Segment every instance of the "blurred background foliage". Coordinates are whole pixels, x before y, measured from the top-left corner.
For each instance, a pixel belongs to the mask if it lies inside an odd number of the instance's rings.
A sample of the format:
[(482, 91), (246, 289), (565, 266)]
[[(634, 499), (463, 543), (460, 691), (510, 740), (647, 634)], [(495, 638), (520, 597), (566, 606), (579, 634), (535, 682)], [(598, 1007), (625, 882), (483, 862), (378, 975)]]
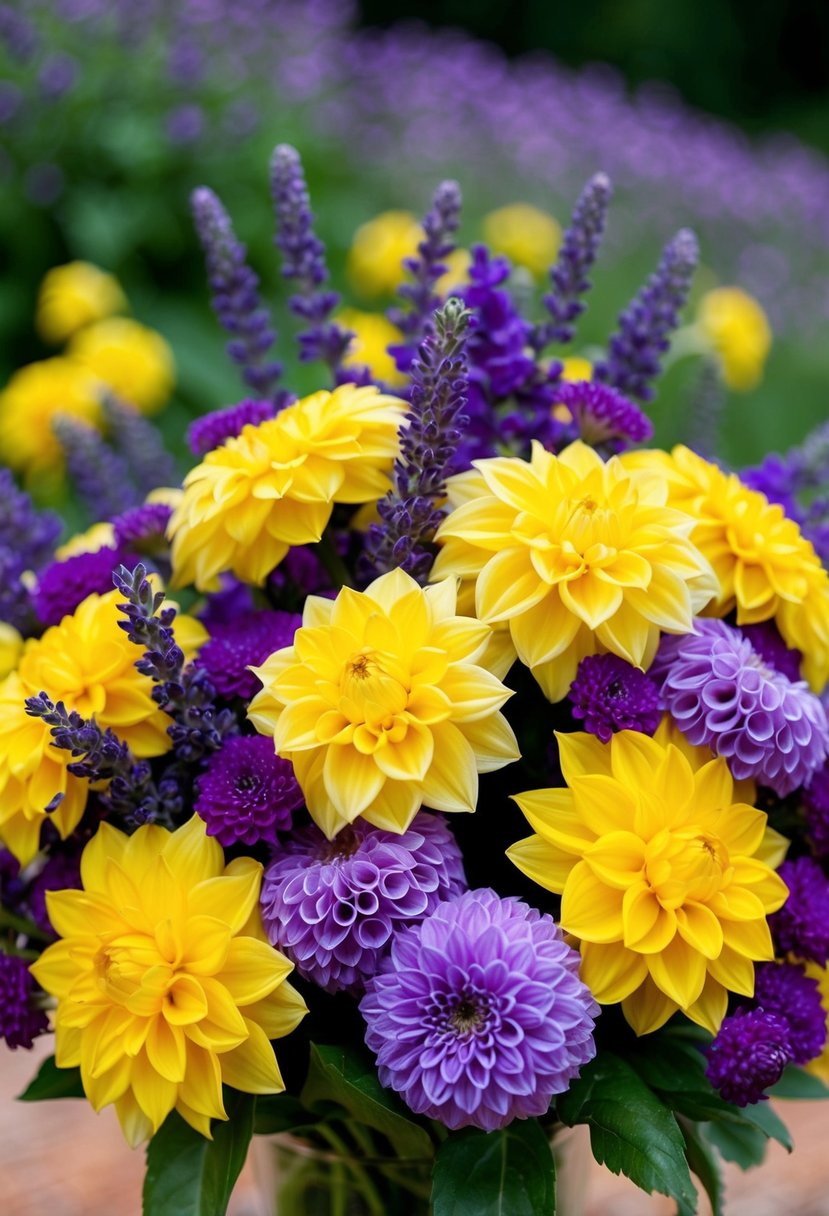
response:
[[(434, 27), (460, 27), (518, 57), (542, 50), (578, 71), (561, 79), (563, 89), (594, 91), (634, 121), (637, 106), (654, 130), (675, 123), (675, 140), (685, 139), (680, 100), (738, 123), (753, 135), (790, 130), (829, 152), (829, 6), (817, 0), (739, 2), (735, 0), (581, 0), (577, 5), (529, 0), (438, 0), (416, 4), (364, 2), (356, 14), (344, 2), (263, 0), (259, 7), (273, 12), (266, 28), (246, 27), (244, 53), (230, 54), (242, 37), (240, 13), (256, 7), (254, 0), (212, 0), (213, 27), (177, 24), (178, 10), (200, 8), (193, 0), (62, 0), (14, 0), (0, 9), (0, 238), (5, 265), (0, 282), (0, 385), (19, 366), (48, 354), (32, 326), (38, 285), (48, 267), (80, 257), (112, 271), (124, 285), (134, 316), (164, 333), (176, 354), (179, 390), (162, 424), (179, 449), (186, 419), (245, 395), (211, 310), (202, 259), (188, 210), (192, 188), (206, 183), (223, 198), (274, 310), (287, 382), (299, 392), (318, 386), (316, 370), (296, 364), (275, 251), (267, 166), (275, 142), (292, 142), (303, 155), (320, 233), (328, 245), (335, 286), (344, 287), (346, 257), (354, 229), (388, 206), (424, 212), (436, 182), (449, 173), (461, 180), (466, 202), (461, 244), (480, 239), (484, 211), (523, 199), (552, 211), (564, 227), (581, 181), (601, 167), (587, 147), (557, 179), (555, 164), (537, 174), (527, 152), (519, 169), (497, 128), (468, 161), (423, 149), (411, 129), (395, 135), (399, 115), (386, 116), (376, 77), (360, 92), (361, 73), (372, 64), (373, 34), (356, 41), (355, 26), (383, 28), (416, 17)], [(774, 283), (799, 279), (804, 267), (824, 286), (829, 237), (813, 238), (803, 221), (776, 214), (761, 232), (741, 240), (766, 269), (775, 340), (763, 382), (749, 394), (731, 394), (722, 427), (726, 458), (744, 463), (800, 440), (827, 412), (829, 305), (793, 302)], [(664, 182), (657, 173), (623, 183), (578, 346), (603, 346), (619, 312), (657, 262), (662, 243), (684, 223), (700, 230), (703, 260), (695, 291), (736, 280), (737, 257), (716, 203), (698, 217), (681, 181)], [(660, 443), (688, 437), (696, 369), (684, 358), (669, 369), (652, 410)], [(432, 124), (458, 104), (452, 63), (477, 56), (462, 39), (435, 53), (439, 78), (429, 101)], [(805, 163), (803, 196), (829, 180), (826, 164), (783, 140), (780, 146), (790, 158), (779, 179), (796, 177), (798, 156)], [(100, 29), (118, 9), (142, 29), (87, 37), (91, 12)], [(400, 75), (400, 108), (428, 109), (423, 95), (405, 95), (422, 70), (416, 63)], [(747, 164), (755, 154), (751, 146), (713, 126), (710, 145), (730, 145)], [(35, 29), (32, 47), (20, 46), (21, 22)], [(536, 56), (514, 68), (519, 78), (535, 72)], [(377, 132), (388, 142), (382, 155), (372, 147)], [(429, 46), (420, 44), (415, 59), (430, 60)], [(386, 46), (386, 58), (395, 88), (394, 58)], [(666, 88), (636, 93), (656, 79)], [(760, 153), (752, 181), (763, 181)], [(610, 64), (615, 74), (587, 67)], [(746, 212), (760, 200), (745, 196)], [(406, 30), (390, 36), (406, 44)]]

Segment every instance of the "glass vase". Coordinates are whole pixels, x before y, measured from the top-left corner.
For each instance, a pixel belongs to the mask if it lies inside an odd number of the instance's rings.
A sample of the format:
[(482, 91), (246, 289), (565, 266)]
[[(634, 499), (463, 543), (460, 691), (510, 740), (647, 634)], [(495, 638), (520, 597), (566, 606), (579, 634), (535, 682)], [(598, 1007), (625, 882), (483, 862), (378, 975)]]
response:
[[(260, 1197), (259, 1216), (431, 1216), (430, 1200), (433, 1160), (362, 1156), (346, 1151), (314, 1145), (288, 1133), (255, 1137), (252, 1150), (253, 1169)], [(556, 1216), (584, 1216), (591, 1158), (586, 1128), (563, 1129), (554, 1134), (551, 1144), (556, 1164)]]

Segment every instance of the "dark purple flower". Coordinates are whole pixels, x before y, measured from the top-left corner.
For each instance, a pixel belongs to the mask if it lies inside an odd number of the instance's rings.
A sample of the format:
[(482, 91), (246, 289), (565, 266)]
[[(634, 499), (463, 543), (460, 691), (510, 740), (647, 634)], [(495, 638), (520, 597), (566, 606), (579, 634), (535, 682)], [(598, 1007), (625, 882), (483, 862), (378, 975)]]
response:
[(36, 627), (36, 615), (28, 571), (38, 571), (51, 560), (53, 548), (60, 534), (62, 526), (60, 519), (54, 514), (35, 510), (31, 498), (17, 487), (9, 469), (0, 468), (0, 619), (12, 625), (25, 635)]
[(804, 966), (785, 962), (770, 962), (756, 965), (753, 1005), (763, 1011), (783, 1017), (788, 1023), (793, 1062), (799, 1065), (806, 1064), (821, 1053), (827, 1038), (827, 1022), (818, 981), (807, 975)]
[(515, 898), (501, 898), (491, 889), (471, 891), (439, 905), (425, 921), (396, 935), (382, 973), (369, 983), (360, 1007), (367, 1024), (366, 1043), (376, 1054), (381, 1083), (399, 1093), (414, 1112), (437, 1119), (451, 1129), (473, 1126), (489, 1131), (504, 1127), (514, 1119), (545, 1115), (553, 1095), (564, 1091), (596, 1052), (592, 1029), (599, 1008), (578, 975), (579, 956), (564, 941), (556, 922)]
[(63, 617), (74, 612), (80, 603), (89, 595), (95, 593), (102, 595), (111, 591), (113, 586), (112, 577), (113, 571), (122, 563), (130, 560), (122, 551), (110, 546), (104, 546), (92, 552), (80, 553), (52, 563), (43, 570), (38, 579), (35, 601), (38, 616), (44, 625), (49, 626), (59, 624)]
[(12, 853), (4, 847), (0, 846), (0, 906), (12, 912), (17, 911), (22, 905), (26, 890), (26, 882), (21, 877), (21, 868), (19, 863)]
[(173, 509), (163, 502), (143, 503), (112, 518), (116, 546), (134, 553), (153, 555), (166, 547), (166, 531)]
[(109, 441), (113, 448), (127, 463), (131, 479), (138, 493), (142, 498), (158, 487), (176, 485), (179, 480), (174, 459), (165, 447), (160, 430), (137, 410), (107, 393), (103, 399), (103, 404)]
[(260, 298), (258, 277), (247, 264), (245, 248), (237, 239), (227, 213), (216, 195), (204, 186), (193, 191), (191, 202), (197, 230), (204, 251), (215, 313), (221, 325), (232, 337), (226, 348), (229, 355), (242, 369), (244, 380), (261, 395), (279, 396), (275, 386), (281, 374), (281, 364), (267, 357), (276, 337), (269, 313)]
[(43, 932), (56, 936), (50, 921), (46, 904), (46, 892), (68, 889), (78, 889), (82, 886), (80, 874), (80, 855), (61, 852), (50, 856), (41, 870), (30, 884), (27, 899), (28, 912), (31, 918)]
[(408, 426), (401, 431), (401, 454), (395, 461), (392, 478), (393, 487), (377, 505), (382, 524), (371, 524), (366, 539), (361, 571), (368, 579), (399, 567), (420, 581), (426, 581), (434, 558), (429, 546), (446, 511), (439, 503), (445, 494), (446, 480), (455, 470), (455, 459), (468, 419), (464, 411), (467, 404), (466, 355), (468, 312), (458, 300), (452, 298), (434, 314), (433, 329), (422, 342), (411, 370), (410, 410), (407, 416)]
[(556, 405), (564, 405), (572, 417), (572, 423), (564, 423), (563, 430), (568, 440), (578, 438), (608, 454), (619, 453), (631, 444), (647, 441), (653, 435), (653, 424), (637, 405), (609, 386), (593, 381), (562, 381), (555, 391)]
[(680, 312), (686, 300), (699, 254), (697, 239), (690, 230), (681, 230), (665, 247), (658, 268), (620, 316), (616, 334), (611, 338), (607, 358), (595, 366), (595, 378), (628, 395), (647, 401), (653, 399), (654, 391), (650, 382), (659, 374), (662, 356), (669, 347), (671, 334), (678, 324)]
[(821, 966), (826, 966), (829, 961), (829, 882), (820, 864), (811, 857), (804, 856), (797, 859), (783, 862), (778, 871), (780, 877), (789, 889), (789, 896), (781, 909), (770, 916), (769, 923), (779, 954), (790, 954), (799, 959), (814, 961)]
[(787, 1020), (777, 1014), (759, 1009), (738, 1008), (734, 1014), (724, 1019), (716, 1036), (708, 1049), (707, 1077), (725, 1100), (741, 1107), (758, 1102), (767, 1096), (764, 1091), (779, 1080), (784, 1069), (793, 1059), (789, 1025)]
[(378, 969), (400, 925), (418, 922), (441, 902), (466, 890), (461, 852), (442, 816), (420, 811), (405, 833), (398, 834), (378, 829), (361, 820), (343, 828), (331, 842), (313, 825), (296, 831), (280, 847), (263, 880), (261, 903), (263, 919), (270, 941), (296, 963), (298, 973), (330, 992), (347, 990), (358, 994)]
[(648, 676), (618, 656), (606, 654), (589, 656), (581, 660), (568, 695), (572, 705), (573, 717), (582, 721), (585, 730), (597, 736), (602, 742), (607, 743), (615, 732), (622, 730), (635, 730), (650, 735), (654, 733), (661, 719), (658, 688)]
[(207, 672), (212, 683), (221, 695), (228, 698), (238, 696), (249, 699), (260, 689), (261, 683), (249, 668), (260, 665), (277, 650), (292, 645), (295, 632), (302, 622), (299, 615), (282, 611), (261, 610), (247, 612), (223, 624), (214, 624), (209, 641), (201, 648), (197, 661)]
[(251, 845), (261, 841), (274, 843), (278, 832), (290, 830), (293, 812), (303, 804), (303, 794), (295, 778), (292, 763), (275, 755), (272, 739), (259, 736), (236, 736), (227, 739), (208, 759), (206, 769), (197, 779), (195, 809), (207, 826), (207, 835), (215, 837), (225, 847), (239, 842)]
[(5, 1039), (7, 1046), (13, 1049), (20, 1047), (31, 1049), (34, 1039), (48, 1030), (48, 1020), (46, 1012), (33, 1006), (34, 983), (25, 960), (0, 953), (0, 1038)]
[(803, 793), (803, 804), (806, 820), (807, 831), (815, 853), (820, 858), (829, 858), (829, 763), (826, 763), (813, 774)]
[(651, 670), (652, 677), (663, 680), (661, 692), (663, 704), (692, 744), (708, 746), (726, 758), (735, 779), (753, 778), (784, 796), (807, 782), (829, 753), (829, 724), (821, 702), (803, 681), (792, 683), (781, 672), (770, 669), (739, 630), (716, 618), (696, 621), (696, 634), (664, 637)]
[(800, 651), (788, 648), (782, 638), (772, 619), (755, 624), (740, 626), (740, 632), (747, 637), (753, 649), (767, 665), (773, 668), (794, 684), (802, 679), (801, 668), (802, 655)]
[(532, 335), (532, 347), (539, 352), (552, 342), (565, 343), (572, 340), (575, 330), (574, 323), (586, 307), (583, 297), (592, 285), (587, 276), (596, 258), (604, 231), (612, 189), (609, 178), (604, 173), (596, 173), (586, 185), (575, 206), (570, 225), (565, 232), (557, 260), (549, 274), (554, 289), (544, 296), (544, 304), (552, 320), (538, 325)]
[(244, 427), (250, 424), (256, 426), (275, 415), (272, 401), (247, 399), (235, 405), (213, 411), (193, 421), (188, 428), (187, 436), (190, 449), (197, 456), (201, 456), (225, 443), (228, 439), (239, 435)]
[(127, 461), (118, 453), (108, 446), (97, 429), (74, 418), (59, 415), (52, 419), (52, 428), (64, 451), (68, 473), (78, 496), (95, 519), (107, 519), (139, 504), (144, 496), (135, 486), (131, 478)]

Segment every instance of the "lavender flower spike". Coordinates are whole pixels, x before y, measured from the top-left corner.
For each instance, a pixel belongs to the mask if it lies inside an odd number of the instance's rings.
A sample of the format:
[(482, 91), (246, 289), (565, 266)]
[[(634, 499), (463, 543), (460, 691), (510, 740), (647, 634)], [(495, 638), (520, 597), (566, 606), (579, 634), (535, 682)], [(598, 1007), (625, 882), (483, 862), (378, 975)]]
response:
[(107, 393), (103, 400), (104, 414), (108, 425), (110, 440), (118, 454), (126, 460), (133, 480), (141, 496), (160, 486), (173, 485), (178, 479), (174, 459), (164, 446), (160, 431), (138, 411)]
[(389, 318), (408, 340), (408, 344), (391, 349), (401, 370), (407, 373), (416, 354), (416, 344), (430, 331), (433, 313), (441, 301), (435, 293), (435, 285), (448, 268), (444, 260), (455, 249), (454, 234), (459, 226), (462, 201), (461, 191), (457, 182), (448, 180), (439, 184), (434, 194), (431, 206), (423, 221), (424, 239), (418, 244), (417, 255), (404, 259), (403, 264), (415, 281), (401, 285), (398, 293), (410, 306), (408, 310), (399, 308), (390, 310)]
[(139, 504), (143, 498), (132, 482), (127, 464), (118, 454), (106, 445), (99, 432), (93, 427), (74, 419), (58, 415), (52, 421), (52, 428), (64, 451), (68, 473), (80, 498), (96, 519), (106, 519)]
[(644, 402), (654, 399), (654, 390), (649, 383), (659, 374), (661, 357), (668, 348), (670, 335), (677, 325), (680, 311), (685, 303), (699, 255), (697, 238), (692, 231), (683, 228), (665, 247), (658, 268), (620, 316), (618, 332), (611, 338), (607, 359), (596, 365), (594, 378)]
[(407, 416), (409, 424), (401, 435), (401, 453), (394, 465), (393, 488), (377, 506), (383, 525), (372, 525), (367, 534), (362, 573), (371, 576), (399, 567), (424, 583), (433, 560), (429, 544), (446, 511), (435, 505), (444, 492), (463, 429), (468, 420), (464, 413), (467, 401), (465, 342), (470, 312), (454, 297), (434, 314), (434, 333), (428, 335), (420, 345), (418, 358), (412, 366), (411, 409)]
[(596, 258), (604, 232), (612, 188), (610, 180), (605, 173), (597, 173), (587, 182), (574, 208), (570, 225), (565, 233), (557, 260), (549, 273), (554, 290), (544, 296), (544, 304), (552, 320), (537, 326), (531, 338), (531, 343), (535, 351), (539, 352), (552, 342), (566, 343), (572, 341), (575, 331), (574, 323), (587, 306), (582, 297), (589, 291), (591, 284), (587, 275)]
[(329, 277), (325, 256), (325, 245), (315, 234), (309, 196), (299, 154), (291, 145), (281, 144), (276, 147), (271, 161), (271, 184), (276, 220), (275, 243), (282, 256), (282, 273), (285, 278), (295, 281), (299, 291), (289, 298), (288, 305), (293, 314), (310, 324), (310, 328), (299, 335), (300, 359), (305, 362), (321, 361), (327, 364), (336, 376), (352, 334), (329, 319), (340, 300), (338, 292), (323, 288)]
[(192, 194), (191, 201), (196, 227), (205, 255), (209, 282), (213, 297), (213, 307), (220, 324), (233, 337), (227, 346), (228, 355), (243, 369), (243, 379), (262, 397), (271, 394), (282, 370), (279, 363), (266, 358), (276, 338), (268, 311), (262, 304), (258, 290), (258, 277), (247, 264), (245, 247), (237, 240), (230, 220), (218, 197), (206, 187), (199, 187)]

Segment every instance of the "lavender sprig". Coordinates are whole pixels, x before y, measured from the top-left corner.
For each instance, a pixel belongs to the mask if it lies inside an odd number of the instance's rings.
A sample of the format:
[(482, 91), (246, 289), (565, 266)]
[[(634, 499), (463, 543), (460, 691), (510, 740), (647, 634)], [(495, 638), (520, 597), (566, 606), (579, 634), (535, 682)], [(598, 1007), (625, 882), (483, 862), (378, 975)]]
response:
[(238, 733), (238, 727), (231, 709), (217, 709), (214, 703), (216, 691), (203, 668), (185, 664), (185, 656), (176, 641), (172, 625), (177, 610), (171, 606), (160, 608), (165, 598), (163, 592), (155, 592), (146, 576), (146, 569), (140, 562), (132, 572), (122, 565), (113, 572), (113, 582), (127, 599), (117, 606), (127, 619), (118, 623), (134, 644), (141, 647), (144, 653), (134, 666), (154, 682), (152, 697), (173, 720), (168, 729), (179, 761), (190, 763), (219, 748), (226, 737)]
[(401, 284), (397, 294), (408, 303), (408, 308), (394, 308), (389, 311), (389, 319), (406, 337), (408, 342), (392, 349), (400, 369), (408, 372), (416, 355), (417, 344), (429, 331), (434, 313), (441, 301), (435, 292), (435, 285), (447, 270), (445, 260), (456, 248), (453, 236), (459, 227), (462, 198), (460, 187), (456, 181), (448, 180), (439, 184), (434, 194), (431, 206), (423, 221), (424, 238), (418, 245), (417, 254), (402, 261), (414, 281)]
[(64, 451), (68, 472), (78, 494), (95, 519), (106, 519), (139, 504), (144, 499), (133, 483), (126, 462), (108, 446), (95, 428), (67, 416), (57, 416), (52, 421), (52, 428)]
[(637, 397), (644, 402), (652, 400), (655, 395), (650, 383), (660, 372), (661, 357), (669, 346), (670, 333), (678, 326), (679, 313), (686, 301), (699, 254), (697, 238), (691, 230), (683, 229), (666, 245), (657, 269), (619, 317), (618, 330), (611, 338), (607, 359), (596, 364), (595, 378), (630, 396)]
[(11, 471), (0, 467), (0, 620), (12, 625), (25, 635), (35, 629), (36, 617), (30, 581), (26, 576), (27, 571), (38, 571), (51, 560), (54, 546), (62, 530), (61, 520), (51, 512), (36, 510), (29, 496), (17, 488)]
[(341, 299), (338, 293), (322, 286), (330, 279), (325, 257), (325, 244), (315, 235), (309, 195), (299, 154), (291, 145), (281, 144), (274, 149), (271, 165), (271, 185), (276, 221), (275, 243), (282, 256), (282, 275), (294, 282), (298, 290), (288, 299), (288, 307), (295, 316), (309, 323), (309, 328), (298, 335), (301, 362), (320, 361), (328, 365), (336, 379), (352, 333), (329, 319)]
[(209, 282), (213, 297), (213, 307), (220, 324), (232, 336), (226, 350), (231, 359), (240, 366), (245, 381), (262, 397), (271, 396), (276, 400), (280, 393), (275, 387), (282, 370), (280, 362), (266, 358), (276, 339), (270, 316), (260, 297), (258, 276), (247, 264), (245, 247), (236, 237), (230, 219), (218, 197), (206, 187), (199, 187), (192, 194), (191, 203), (197, 230), (205, 255)]
[[(172, 827), (172, 814), (180, 809), (180, 799), (163, 795), (152, 779), (149, 763), (135, 757), (128, 746), (109, 728), (104, 730), (92, 719), (85, 719), (76, 710), (68, 711), (62, 701), (54, 703), (44, 691), (37, 696), (26, 698), (26, 714), (42, 719), (50, 728), (54, 746), (68, 751), (78, 759), (67, 765), (67, 770), (74, 775), (92, 782), (109, 781), (109, 787), (99, 795), (100, 800), (113, 814), (121, 816), (129, 824), (135, 826), (149, 822), (163, 822)], [(63, 795), (57, 795), (45, 810), (55, 810)]]
[(470, 313), (459, 299), (451, 298), (434, 314), (433, 329), (423, 340), (411, 369), (411, 406), (401, 438), (401, 452), (393, 469), (393, 488), (377, 506), (383, 523), (369, 527), (361, 571), (368, 577), (400, 567), (419, 581), (425, 582), (434, 557), (429, 543), (446, 511), (435, 502), (444, 495), (446, 478), (453, 472), (453, 460), (468, 419), (464, 413), (467, 401), (467, 366), (465, 350)]
[(103, 401), (104, 415), (108, 424), (110, 439), (117, 453), (127, 461), (130, 474), (139, 493), (143, 496), (159, 486), (173, 485), (178, 479), (174, 459), (164, 446), (159, 430), (137, 411), (111, 395), (106, 395)]
[(597, 173), (587, 182), (574, 208), (570, 225), (566, 230), (556, 262), (549, 272), (554, 290), (544, 296), (543, 302), (551, 317), (550, 321), (538, 325), (534, 330), (530, 340), (534, 350), (539, 353), (552, 342), (565, 343), (572, 341), (575, 331), (574, 322), (586, 308), (586, 302), (582, 298), (592, 285), (587, 276), (596, 258), (604, 232), (612, 188), (610, 180), (605, 173)]

